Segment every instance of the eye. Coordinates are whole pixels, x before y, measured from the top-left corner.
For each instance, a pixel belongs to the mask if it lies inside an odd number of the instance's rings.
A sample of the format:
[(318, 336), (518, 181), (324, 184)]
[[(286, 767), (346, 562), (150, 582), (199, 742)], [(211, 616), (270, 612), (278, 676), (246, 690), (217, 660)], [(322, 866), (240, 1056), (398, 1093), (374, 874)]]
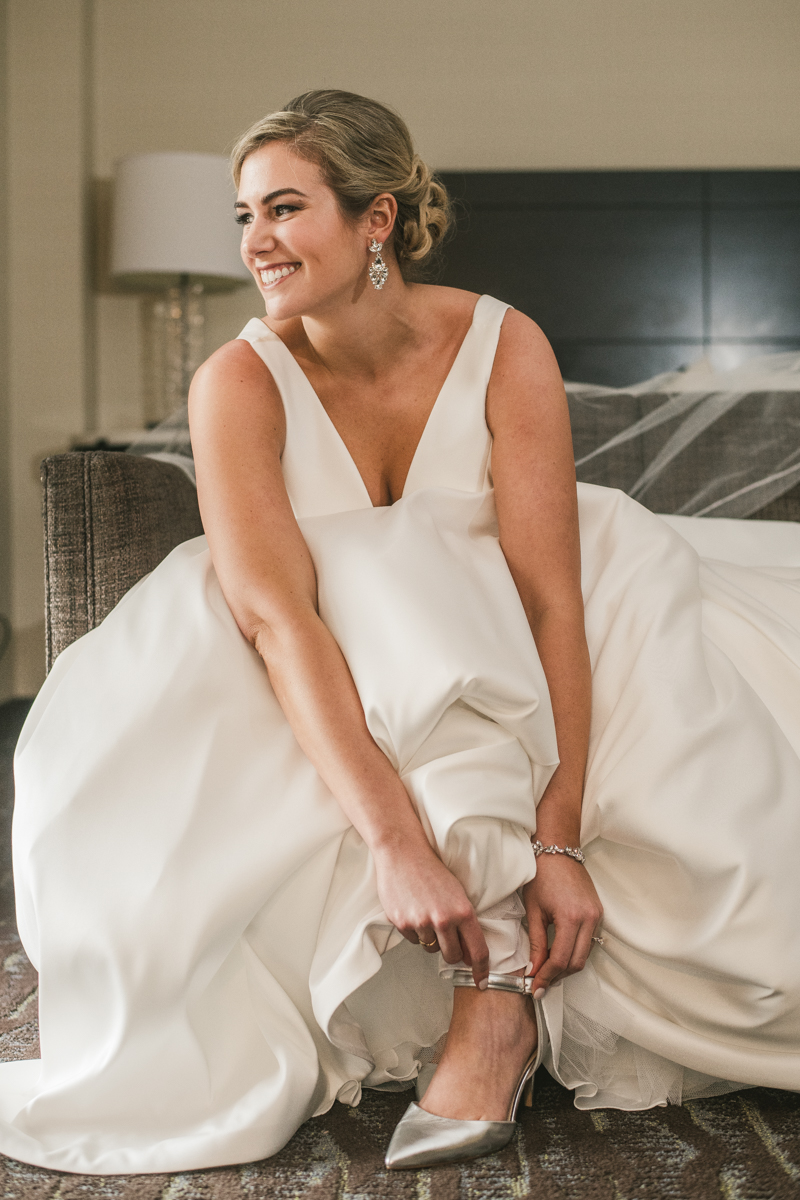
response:
[(247, 212), (237, 212), (234, 217), (235, 222), (240, 225), (246, 225), (250, 223), (252, 218), (251, 214)]
[(299, 211), (299, 206), (287, 204), (277, 204), (274, 209), (276, 216), (280, 216), (286, 213), (297, 211)]

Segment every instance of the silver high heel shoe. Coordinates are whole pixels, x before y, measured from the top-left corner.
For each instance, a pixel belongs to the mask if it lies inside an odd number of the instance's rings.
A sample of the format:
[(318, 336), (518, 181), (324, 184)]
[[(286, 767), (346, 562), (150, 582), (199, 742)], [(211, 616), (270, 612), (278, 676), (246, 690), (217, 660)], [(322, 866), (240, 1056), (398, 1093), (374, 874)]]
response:
[[(547, 1045), (547, 1033), (539, 1002), (533, 1000), (538, 1036), (536, 1049), (525, 1065), (512, 1097), (508, 1118), (503, 1121), (456, 1120), (429, 1113), (412, 1102), (396, 1127), (385, 1158), (387, 1169), (415, 1169), (476, 1158), (499, 1150), (509, 1142), (514, 1134), (517, 1111), (521, 1100), (528, 1106), (532, 1103), (533, 1077), (543, 1059)], [(489, 973), (487, 988), (532, 995), (532, 978)], [(475, 987), (472, 972), (464, 969), (454, 969), (445, 973), (456, 987)], [(426, 1087), (435, 1072), (429, 1069), (427, 1073)]]

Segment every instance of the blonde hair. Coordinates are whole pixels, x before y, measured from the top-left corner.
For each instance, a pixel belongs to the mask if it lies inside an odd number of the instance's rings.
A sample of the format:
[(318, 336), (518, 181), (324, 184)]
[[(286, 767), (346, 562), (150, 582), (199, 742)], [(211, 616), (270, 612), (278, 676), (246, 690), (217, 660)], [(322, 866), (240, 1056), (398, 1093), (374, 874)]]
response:
[(388, 192), (396, 198), (398, 210), (391, 242), (403, 277), (419, 276), (434, 256), (451, 224), (451, 204), (446, 190), (415, 151), (410, 134), (403, 120), (387, 106), (359, 95), (335, 89), (313, 90), (292, 99), (284, 108), (261, 119), (242, 135), (231, 152), (232, 172), (237, 187), (245, 159), (261, 146), (274, 141), (292, 142), (294, 151), (301, 157), (318, 165), (328, 186), (334, 191), (344, 216), (354, 219), (361, 217), (378, 194)]

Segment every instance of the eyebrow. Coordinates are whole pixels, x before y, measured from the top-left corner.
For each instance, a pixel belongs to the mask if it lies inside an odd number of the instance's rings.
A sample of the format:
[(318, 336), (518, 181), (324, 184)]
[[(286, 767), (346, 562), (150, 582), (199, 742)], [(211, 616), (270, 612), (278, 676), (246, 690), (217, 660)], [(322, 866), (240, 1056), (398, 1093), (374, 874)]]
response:
[[(308, 198), (306, 194), (297, 189), (289, 188), (285, 188), (276, 190), (262, 197), (260, 203), (267, 206), (271, 201), (280, 196), (287, 195), (296, 195), (304, 198)], [(238, 201), (233, 204), (235, 209), (250, 207), (244, 202)]]

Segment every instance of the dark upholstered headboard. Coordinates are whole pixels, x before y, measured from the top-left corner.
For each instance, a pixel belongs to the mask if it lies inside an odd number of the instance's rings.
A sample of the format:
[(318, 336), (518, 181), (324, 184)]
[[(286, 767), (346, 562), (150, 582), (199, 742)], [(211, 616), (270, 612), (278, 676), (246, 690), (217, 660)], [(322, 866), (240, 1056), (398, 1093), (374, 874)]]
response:
[(459, 204), (458, 230), (446, 249), (440, 282), (498, 296), (536, 319), (551, 340), (566, 378), (621, 387), (691, 362), (709, 351), (717, 368), (736, 365), (752, 355), (800, 349), (800, 170), (781, 171), (515, 172), (443, 173), (442, 178)]

